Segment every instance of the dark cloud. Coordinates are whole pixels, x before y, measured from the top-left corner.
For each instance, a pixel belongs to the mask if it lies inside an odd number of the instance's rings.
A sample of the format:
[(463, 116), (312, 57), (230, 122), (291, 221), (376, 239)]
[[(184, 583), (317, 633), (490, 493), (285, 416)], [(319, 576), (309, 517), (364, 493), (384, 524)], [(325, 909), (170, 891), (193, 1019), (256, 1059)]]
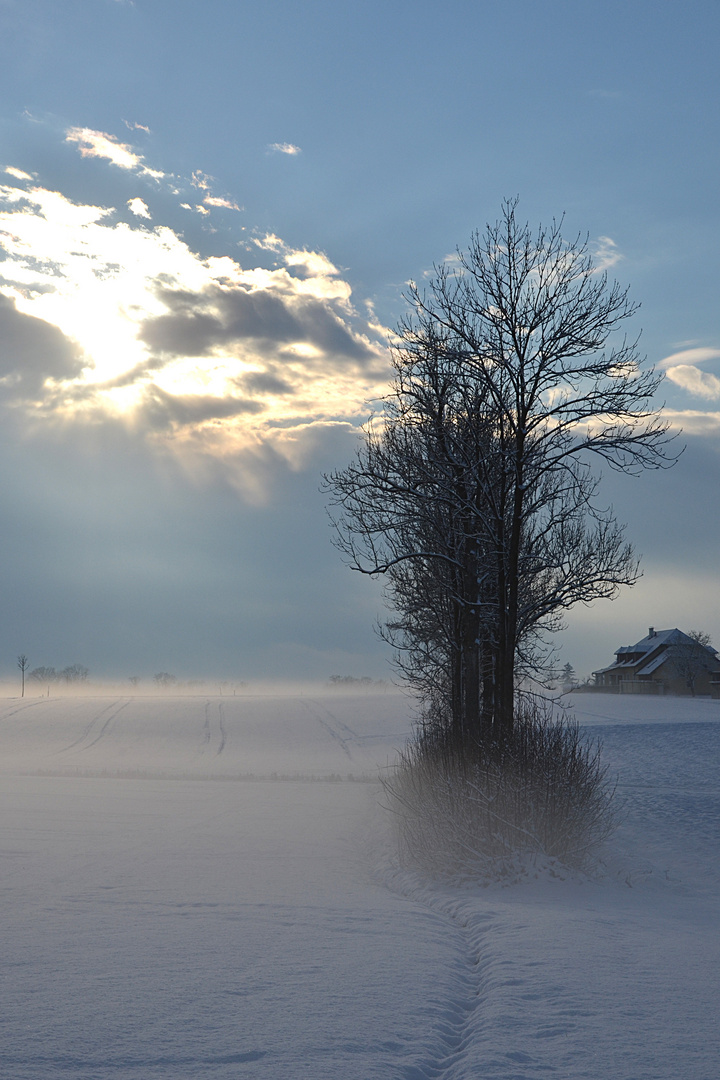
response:
[(362, 363), (375, 359), (373, 351), (351, 332), (329, 302), (301, 295), (286, 296), (270, 290), (250, 291), (240, 287), (230, 290), (212, 287), (198, 294), (182, 291), (161, 290), (159, 296), (169, 309), (168, 314), (145, 320), (138, 335), (153, 351), (174, 356), (204, 356), (215, 348), (250, 340), (280, 346), (296, 342), (307, 343), (332, 356)]
[(205, 356), (223, 337), (223, 326), (217, 317), (200, 312), (191, 310), (190, 305), (184, 305), (184, 294), (172, 314), (156, 317), (143, 322), (137, 336), (156, 353), (174, 357), (181, 356)]
[(173, 425), (190, 425), (213, 419), (223, 419), (241, 415), (256, 414), (263, 410), (263, 403), (254, 400), (242, 399), (229, 396), (224, 397), (191, 395), (173, 395), (152, 384), (146, 389), (140, 411), (149, 427), (156, 430)]
[(58, 328), (38, 318), (21, 313), (17, 310), (14, 300), (0, 294), (0, 377), (3, 381), (5, 396), (24, 396), (37, 393), (47, 378), (64, 379), (76, 377), (85, 365), (77, 345), (64, 336)]
[(272, 372), (252, 372), (237, 381), (237, 384), (252, 393), (260, 393), (280, 395), (288, 395), (297, 392), (288, 382)]

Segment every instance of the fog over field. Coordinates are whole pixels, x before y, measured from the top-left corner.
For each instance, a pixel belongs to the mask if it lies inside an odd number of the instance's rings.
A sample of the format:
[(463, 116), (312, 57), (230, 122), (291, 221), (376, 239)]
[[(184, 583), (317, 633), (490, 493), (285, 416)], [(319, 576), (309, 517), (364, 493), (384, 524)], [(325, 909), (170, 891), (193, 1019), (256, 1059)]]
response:
[[(605, 823), (605, 778), (539, 706), (513, 696), (527, 678), (575, 688), (651, 627), (681, 630), (720, 648), (720, 322), (718, 0), (489, 3), (175, 0), (0, 0), (0, 1048), (1, 1080), (718, 1080), (720, 996), (720, 700), (569, 693), (553, 705), (601, 745), (618, 826), (596, 851), (591, 841)], [(686, 640), (661, 676), (692, 691), (717, 687), (713, 658)], [(437, 815), (434, 799), (391, 800), (398, 754), (422, 748), (403, 793), (428, 774), (458, 814)], [(436, 841), (421, 873), (401, 825), (421, 802)], [(416, 700), (399, 691), (390, 642), (399, 646)], [(455, 874), (439, 875), (439, 849)]]
[(387, 678), (387, 651), (371, 629), (384, 612), (380, 586), (349, 573), (332, 547), (319, 478), (351, 460), (361, 426), (388, 392), (388, 345), (408, 307), (403, 297), (409, 279), (427, 285), (435, 266), (456, 267), (457, 250), (497, 217), (503, 198), (520, 195), (519, 214), (533, 225), (562, 219), (566, 238), (586, 237), (592, 258), (642, 306), (626, 330), (644, 358), (667, 376), (654, 401), (687, 448), (676, 468), (631, 479), (605, 469), (600, 501), (613, 507), (643, 559), (644, 578), (615, 602), (575, 608), (558, 643), (580, 678), (611, 661), (614, 648), (636, 640), (648, 625), (704, 630), (719, 640), (716, 498), (720, 480), (720, 329), (717, 318), (718, 67), (713, 49), (720, 13), (715, 4), (620, 3), (483, 5), (415, 3), (413, 12), (373, 0), (356, 7), (317, 0), (311, 11), (276, 0), (256, 6), (213, 0), (210, 15), (193, 0), (4, 0), (0, 5), (0, 418), (0, 588), (6, 615), (0, 626), (0, 676), (8, 678), (20, 651), (35, 665), (85, 664), (96, 679), (173, 672), (180, 677), (324, 679), (334, 673)]
[(573, 694), (573, 706), (592, 737), (601, 737), (622, 807), (622, 822), (591, 875), (573, 875), (539, 858), (511, 885), (433, 882), (398, 864), (392, 826), (377, 779), (410, 731), (409, 701), (395, 691), (341, 693), (315, 692), (88, 696), (5, 698), (0, 703), (3, 942), (4, 987), (0, 1004), (0, 1065), (7, 1080), (195, 1078), (402, 1080), (534, 1077), (713, 1080), (717, 1065), (720, 951), (717, 766), (720, 736), (720, 701)]

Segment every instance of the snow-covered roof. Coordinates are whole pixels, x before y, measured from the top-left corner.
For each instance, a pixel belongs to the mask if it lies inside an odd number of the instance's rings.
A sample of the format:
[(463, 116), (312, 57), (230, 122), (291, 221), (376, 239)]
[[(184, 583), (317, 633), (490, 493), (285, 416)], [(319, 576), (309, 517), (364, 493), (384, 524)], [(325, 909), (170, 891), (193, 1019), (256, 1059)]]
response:
[[(695, 640), (677, 628), (657, 631), (653, 629), (642, 639), (633, 646), (624, 646), (617, 650), (616, 654), (618, 658), (624, 654), (650, 654), (661, 646), (682, 645), (698, 645)], [(708, 645), (707, 650), (717, 656), (717, 650)]]
[(605, 668), (593, 672), (594, 675), (602, 674), (610, 671), (614, 672), (627, 670), (628, 671), (634, 670), (635, 666), (634, 662), (621, 663), (617, 662)]
[[(676, 628), (657, 631), (651, 628), (648, 634), (634, 645), (622, 646), (616, 650), (616, 661), (608, 667), (593, 672), (594, 676), (612, 672), (633, 671), (639, 665), (643, 665), (636, 671), (637, 675), (651, 675), (667, 658), (668, 652), (671, 648), (679, 646), (697, 646), (695, 639)], [(716, 659), (720, 659), (717, 650), (710, 646), (704, 646), (705, 651)]]
[(637, 676), (646, 676), (651, 674), (661, 666), (665, 662), (668, 660), (668, 654), (669, 650), (663, 650), (650, 660), (650, 661), (637, 671)]

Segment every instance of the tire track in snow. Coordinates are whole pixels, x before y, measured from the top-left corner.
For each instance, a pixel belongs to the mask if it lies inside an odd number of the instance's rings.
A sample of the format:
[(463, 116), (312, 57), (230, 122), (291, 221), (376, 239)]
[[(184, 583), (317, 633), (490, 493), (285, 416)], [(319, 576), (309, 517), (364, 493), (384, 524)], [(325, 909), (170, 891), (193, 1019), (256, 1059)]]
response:
[(87, 745), (83, 747), (81, 753), (95, 745), (112, 730), (115, 721), (117, 717), (129, 704), (129, 700), (126, 700), (117, 710), (108, 717), (98, 733)]
[[(202, 737), (201, 754), (210, 749), (211, 742), (213, 741), (213, 724), (211, 712), (212, 706), (212, 702), (208, 700), (205, 704), (204, 709), (204, 719), (202, 733)], [(224, 751), (227, 740), (227, 733), (225, 723), (225, 712), (223, 703), (217, 703), (218, 744), (215, 752), (215, 756), (221, 755)]]
[[(95, 726), (107, 713), (118, 705), (120, 698), (107, 706), (95, 717), (86, 726), (82, 734), (70, 744), (57, 753), (65, 753), (81, 744), (92, 733)], [(120, 709), (124, 708), (129, 704), (129, 700), (126, 700)], [(103, 729), (105, 732), (106, 724)]]
[(204, 752), (205, 747), (209, 744), (211, 736), (210, 707), (211, 702), (207, 701), (204, 708), (204, 722), (203, 727), (202, 752)]
[(219, 728), (220, 732), (220, 740), (218, 748), (216, 752), (216, 756), (219, 756), (224, 750), (226, 742), (225, 715), (224, 706), (222, 703), (218, 703)]
[(3, 713), (0, 717), (0, 722), (10, 718), (18, 713), (26, 711), (28, 709), (33, 708), (45, 703), (47, 699), (43, 698), (36, 701), (20, 704), (15, 708)]
[[(300, 703), (304, 705), (313, 717), (341, 747), (343, 751), (349, 759), (353, 760), (352, 752), (347, 745), (352, 741), (357, 741), (357, 735), (352, 729), (337, 718), (323, 705), (315, 699), (299, 699)], [(324, 712), (329, 720), (323, 719), (319, 712)], [(314, 706), (316, 713), (311, 709), (310, 705)]]

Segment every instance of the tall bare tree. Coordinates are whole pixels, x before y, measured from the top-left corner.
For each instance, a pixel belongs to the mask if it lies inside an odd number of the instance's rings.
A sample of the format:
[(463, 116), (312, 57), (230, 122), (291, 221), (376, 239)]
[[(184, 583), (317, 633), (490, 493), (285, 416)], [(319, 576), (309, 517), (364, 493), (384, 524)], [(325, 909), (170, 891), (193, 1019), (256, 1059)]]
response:
[(25, 683), (25, 674), (29, 664), (29, 660), (26, 654), (20, 654), (17, 659), (17, 665), (21, 672), (21, 697), (24, 697)]
[(597, 503), (598, 478), (592, 471), (593, 459), (626, 473), (673, 463), (667, 430), (650, 403), (661, 377), (643, 368), (636, 341), (621, 334), (635, 310), (626, 291), (596, 270), (584, 240), (564, 241), (558, 222), (535, 233), (516, 219), (516, 200), (505, 202), (499, 222), (473, 237), (455, 266), (440, 265), (426, 291), (410, 286), (410, 312), (400, 326), (393, 354), (394, 380), (380, 419), (367, 427), (364, 441), (352, 465), (325, 478), (333, 497), (338, 545), (360, 573), (385, 575), (389, 602), (397, 612), (385, 631), (397, 648), (400, 667), (428, 706), (440, 702), (442, 719), (466, 731), (486, 731), (499, 738), (513, 728), (516, 677), (541, 665), (545, 635), (560, 626), (562, 613), (576, 603), (614, 595), (619, 586), (637, 580), (637, 562), (611, 512)]

